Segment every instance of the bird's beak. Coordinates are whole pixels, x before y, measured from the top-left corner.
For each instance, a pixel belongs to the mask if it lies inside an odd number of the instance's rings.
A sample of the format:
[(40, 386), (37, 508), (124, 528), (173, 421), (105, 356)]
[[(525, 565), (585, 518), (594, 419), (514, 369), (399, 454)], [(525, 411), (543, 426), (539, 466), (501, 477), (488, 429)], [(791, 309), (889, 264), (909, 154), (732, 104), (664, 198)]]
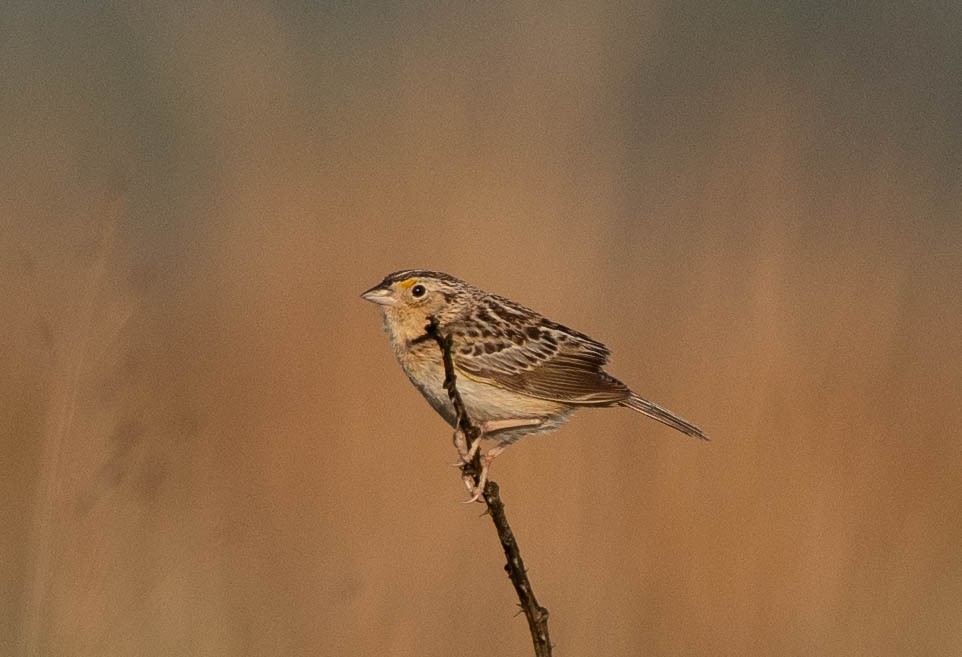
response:
[(392, 290), (377, 286), (372, 288), (361, 295), (362, 298), (377, 304), (379, 305), (388, 306), (396, 304), (397, 300), (394, 296)]

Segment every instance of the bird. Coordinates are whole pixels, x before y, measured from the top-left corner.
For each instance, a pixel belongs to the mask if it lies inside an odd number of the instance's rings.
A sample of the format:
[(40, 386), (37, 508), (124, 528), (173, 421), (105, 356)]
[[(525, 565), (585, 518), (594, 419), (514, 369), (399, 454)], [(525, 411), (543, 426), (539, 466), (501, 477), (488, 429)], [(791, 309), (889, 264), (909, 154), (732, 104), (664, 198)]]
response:
[[(485, 291), (449, 274), (417, 268), (393, 272), (360, 296), (378, 305), (383, 315), (383, 324), (401, 369), (437, 413), (455, 429), (455, 442), (463, 465), (471, 461), (484, 439), (498, 441), (481, 456), (482, 470), (477, 480), (465, 478), (472, 501), (480, 501), (492, 460), (522, 436), (549, 433), (561, 427), (575, 411), (585, 407), (626, 407), (656, 420), (684, 434), (707, 441), (708, 437), (701, 429), (667, 409), (644, 398), (604, 370), (611, 352), (605, 345), (580, 332), (553, 321), (512, 300)], [(450, 353), (458, 389), (468, 418), (480, 431), (479, 437), (469, 446), (458, 428), (458, 414), (446, 389), (443, 356), (432, 329), (450, 340)]]

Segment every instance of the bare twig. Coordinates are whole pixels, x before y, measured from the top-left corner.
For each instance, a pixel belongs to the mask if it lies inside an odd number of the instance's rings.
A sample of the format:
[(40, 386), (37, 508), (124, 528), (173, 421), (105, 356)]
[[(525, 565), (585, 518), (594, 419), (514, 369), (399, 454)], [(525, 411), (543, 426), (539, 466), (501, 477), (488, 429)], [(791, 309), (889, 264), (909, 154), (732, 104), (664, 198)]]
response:
[[(520, 606), (527, 619), (536, 657), (551, 657), (551, 646), (548, 630), (548, 610), (539, 605), (529, 582), (519, 547), (506, 517), (498, 484), (489, 479), (484, 486), (483, 498), (496, 529), (506, 558), (505, 569), (517, 593)], [(436, 341), (441, 351), (445, 373), (444, 385), (455, 408), (457, 419), (457, 428), (463, 432), (469, 446), (480, 437), (480, 429), (472, 423), (465, 409), (464, 403), (456, 386), (456, 375), (453, 364), (452, 349), (453, 342), (450, 335), (443, 335), (436, 320), (432, 319), (426, 328), (427, 333)], [(471, 462), (462, 465), (462, 475), (472, 478), (476, 487), (479, 483), (481, 470), (480, 453), (478, 449)]]

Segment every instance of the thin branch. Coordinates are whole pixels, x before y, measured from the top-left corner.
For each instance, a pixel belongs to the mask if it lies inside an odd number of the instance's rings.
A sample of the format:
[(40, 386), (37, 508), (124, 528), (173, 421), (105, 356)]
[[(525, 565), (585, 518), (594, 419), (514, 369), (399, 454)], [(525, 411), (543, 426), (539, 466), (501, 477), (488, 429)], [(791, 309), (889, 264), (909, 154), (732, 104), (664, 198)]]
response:
[[(519, 604), (527, 619), (536, 657), (551, 657), (551, 646), (548, 630), (548, 610), (538, 604), (527, 575), (519, 547), (506, 517), (499, 487), (495, 482), (489, 479), (486, 483), (483, 493), (483, 498), (496, 529), (506, 558), (505, 569), (519, 598)], [(480, 429), (471, 422), (456, 384), (456, 375), (452, 357), (453, 341), (451, 336), (442, 334), (436, 320), (432, 318), (425, 331), (436, 341), (441, 351), (445, 373), (444, 386), (456, 411), (457, 427), (463, 432), (469, 446), (480, 437)], [(470, 462), (461, 467), (463, 476), (471, 478), (477, 487), (481, 473), (480, 450)]]

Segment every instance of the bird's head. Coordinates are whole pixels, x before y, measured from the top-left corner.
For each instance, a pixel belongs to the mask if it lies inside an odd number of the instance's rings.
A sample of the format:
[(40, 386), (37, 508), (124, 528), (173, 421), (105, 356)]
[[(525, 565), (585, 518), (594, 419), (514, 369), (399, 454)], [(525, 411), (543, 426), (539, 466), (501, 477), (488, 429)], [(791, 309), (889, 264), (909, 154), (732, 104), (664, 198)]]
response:
[(363, 293), (361, 297), (379, 305), (383, 312), (386, 326), (395, 342), (413, 339), (423, 334), (426, 326), (434, 319), (441, 326), (445, 326), (463, 317), (469, 307), (474, 288), (462, 281), (447, 274), (424, 270), (404, 270), (387, 275), (382, 282)]

